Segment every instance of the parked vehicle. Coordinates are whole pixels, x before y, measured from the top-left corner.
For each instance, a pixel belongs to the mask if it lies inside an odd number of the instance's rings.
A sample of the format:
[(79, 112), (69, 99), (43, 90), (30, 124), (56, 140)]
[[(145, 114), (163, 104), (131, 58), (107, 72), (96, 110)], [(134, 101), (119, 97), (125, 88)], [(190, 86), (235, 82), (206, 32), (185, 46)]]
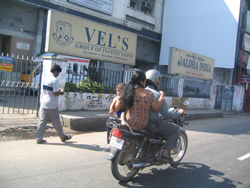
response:
[(35, 93), (36, 95), (39, 88), (40, 79), (41, 71), (41, 63), (35, 62), (31, 62), (26, 65), (28, 66), (24, 66), (18, 80), (18, 86), (27, 91), (30, 91), (31, 94)]
[[(137, 174), (139, 170), (149, 166), (156, 165), (166, 165), (160, 160), (166, 144), (166, 140), (164, 139), (164, 135), (160, 134), (154, 134), (144, 129), (139, 131), (133, 131), (128, 124), (126, 126), (122, 126), (119, 119), (111, 117), (106, 123), (106, 127), (112, 128), (111, 135), (110, 146), (110, 153), (106, 157), (106, 159), (111, 160), (111, 170), (113, 175), (117, 180), (122, 181), (129, 181)], [(174, 161), (168, 163), (174, 166), (179, 164), (183, 158), (186, 152), (188, 143), (188, 139), (185, 130), (181, 129), (179, 137), (175, 149), (171, 150), (170, 154)], [(188, 122), (184, 122), (184, 115), (188, 115), (185, 112), (180, 118), (171, 120), (179, 126), (188, 125)], [(169, 110), (172, 111), (178, 111), (180, 107), (170, 107)], [(185, 105), (187, 105), (187, 101)]]

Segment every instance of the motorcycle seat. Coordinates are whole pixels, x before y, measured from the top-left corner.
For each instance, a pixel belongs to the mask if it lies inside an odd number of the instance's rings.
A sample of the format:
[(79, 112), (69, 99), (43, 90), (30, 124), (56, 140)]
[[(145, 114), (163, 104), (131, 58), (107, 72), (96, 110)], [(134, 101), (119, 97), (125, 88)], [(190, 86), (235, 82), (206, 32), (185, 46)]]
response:
[(161, 134), (155, 133), (152, 132), (146, 129), (141, 129), (143, 130), (132, 130), (136, 133), (138, 133), (142, 134), (151, 139), (157, 138), (161, 137)]

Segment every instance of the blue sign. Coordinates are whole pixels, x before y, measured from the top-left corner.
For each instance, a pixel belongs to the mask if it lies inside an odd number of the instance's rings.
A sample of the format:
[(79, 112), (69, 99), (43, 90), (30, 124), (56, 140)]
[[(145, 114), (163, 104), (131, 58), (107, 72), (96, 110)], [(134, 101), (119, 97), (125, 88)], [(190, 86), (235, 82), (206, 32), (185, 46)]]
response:
[(0, 72), (3, 72), (8, 73), (12, 72), (13, 64), (13, 57), (5, 56), (0, 56)]
[(241, 81), (243, 83), (249, 83), (250, 81), (250, 75), (242, 74)]

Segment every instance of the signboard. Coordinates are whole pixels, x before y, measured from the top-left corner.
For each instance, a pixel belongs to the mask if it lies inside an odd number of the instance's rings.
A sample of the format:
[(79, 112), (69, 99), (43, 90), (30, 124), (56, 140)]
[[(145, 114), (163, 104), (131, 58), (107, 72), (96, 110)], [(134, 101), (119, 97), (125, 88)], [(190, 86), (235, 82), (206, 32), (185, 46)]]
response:
[(54, 53), (80, 57), (91, 59), (111, 62), (131, 65), (135, 65), (137, 35), (126, 31), (104, 25), (81, 18), (59, 12), (51, 10), (49, 10), (48, 15), (47, 30), (46, 39), (45, 52), (49, 52)]
[(249, 32), (250, 32), (250, 11), (248, 10), (247, 9), (247, 14), (246, 27), (246, 31)]
[(30, 43), (28, 43), (17, 41), (17, 43), (16, 48), (19, 49), (26, 50), (30, 50)]
[(250, 35), (249, 35), (245, 33), (244, 36), (244, 41), (245, 51), (246, 51), (250, 52)]
[(250, 75), (242, 74), (241, 78), (241, 82), (244, 83), (249, 83), (250, 81)]
[(247, 70), (247, 74), (250, 74), (250, 59), (249, 57), (246, 68)]
[(214, 59), (207, 57), (191, 52), (187, 51), (174, 47), (170, 47), (169, 62), (168, 73), (173, 74), (177, 74), (189, 77), (207, 80), (208, 79), (213, 79), (214, 63)]
[(0, 56), (0, 72), (5, 72), (9, 73), (7, 72), (12, 72), (13, 64), (13, 57), (4, 56)]
[(68, 0), (68, 2), (70, 2), (80, 5), (96, 10), (107, 14), (111, 15), (112, 13), (113, 0), (90, 0), (92, 1), (88, 0)]

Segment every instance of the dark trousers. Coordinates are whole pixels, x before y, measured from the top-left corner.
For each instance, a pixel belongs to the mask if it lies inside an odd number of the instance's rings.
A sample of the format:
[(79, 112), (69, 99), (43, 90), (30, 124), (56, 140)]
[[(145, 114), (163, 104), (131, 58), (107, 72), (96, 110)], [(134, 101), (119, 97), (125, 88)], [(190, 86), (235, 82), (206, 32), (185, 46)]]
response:
[(166, 121), (162, 120), (164, 121), (149, 121), (147, 126), (146, 129), (150, 131), (150, 132), (163, 134), (164, 135), (166, 136), (166, 141), (167, 141), (165, 149), (169, 150), (169, 151), (175, 148), (176, 147), (176, 143), (179, 137), (180, 133), (180, 127), (175, 124), (171, 122)]
[(110, 138), (109, 140), (110, 133), (112, 129), (108, 127), (106, 127), (107, 129), (107, 144), (111, 143), (110, 142)]

